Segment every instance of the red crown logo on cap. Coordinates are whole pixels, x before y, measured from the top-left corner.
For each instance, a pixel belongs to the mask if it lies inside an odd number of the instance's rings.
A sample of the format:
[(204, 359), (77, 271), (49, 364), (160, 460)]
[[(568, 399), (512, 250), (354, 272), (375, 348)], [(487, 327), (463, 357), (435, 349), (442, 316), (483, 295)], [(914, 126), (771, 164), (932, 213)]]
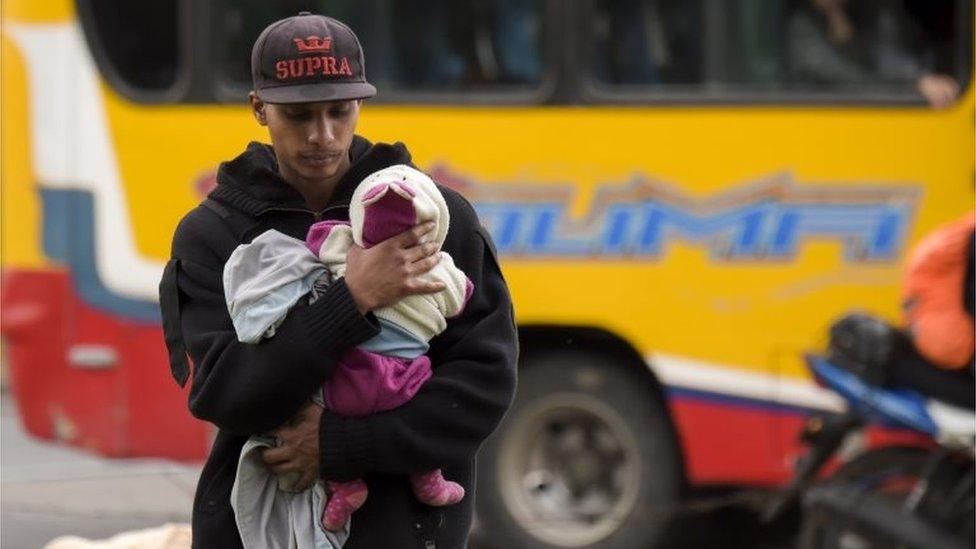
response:
[(331, 50), (332, 38), (328, 37), (321, 38), (317, 36), (310, 36), (305, 40), (299, 38), (295, 38), (294, 41), (298, 49), (299, 53), (316, 52), (327, 52)]

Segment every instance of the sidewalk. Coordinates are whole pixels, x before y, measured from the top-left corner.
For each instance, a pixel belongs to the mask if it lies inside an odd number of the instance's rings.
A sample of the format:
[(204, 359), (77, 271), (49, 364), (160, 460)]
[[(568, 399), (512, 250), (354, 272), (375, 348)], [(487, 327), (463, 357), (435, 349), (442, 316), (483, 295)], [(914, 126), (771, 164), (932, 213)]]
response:
[(11, 394), (5, 393), (0, 398), (0, 543), (2, 549), (38, 548), (57, 536), (72, 534), (90, 538), (105, 538), (122, 531), (158, 526), (168, 522), (189, 522), (194, 491), (201, 467), (156, 459), (105, 459), (70, 447), (30, 438), (21, 428)]
[[(54, 538), (64, 535), (76, 535), (91, 539), (105, 539), (121, 532), (160, 526), (168, 522), (189, 522), (194, 490), (200, 473), (200, 466), (191, 466), (159, 459), (106, 459), (65, 446), (36, 440), (27, 436), (20, 427), (12, 397), (4, 392), (0, 399), (0, 549), (38, 549)], [(759, 524), (753, 513), (740, 509), (721, 509), (676, 521), (673, 540), (664, 546), (691, 549), (718, 547), (787, 548), (793, 547), (796, 528), (793, 517), (772, 527)]]

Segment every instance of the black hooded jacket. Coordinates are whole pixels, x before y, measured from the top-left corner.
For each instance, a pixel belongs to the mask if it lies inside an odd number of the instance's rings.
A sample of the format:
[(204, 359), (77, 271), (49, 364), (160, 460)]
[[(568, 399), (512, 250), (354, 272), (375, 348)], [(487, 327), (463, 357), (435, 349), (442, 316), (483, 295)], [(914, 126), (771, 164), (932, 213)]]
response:
[[(189, 407), (193, 415), (220, 428), (197, 486), (192, 518), (194, 548), (233, 548), (241, 545), (229, 499), (241, 447), (250, 435), (267, 432), (288, 421), (331, 374), (340, 354), (379, 333), (375, 316), (360, 314), (342, 278), (311, 306), (302, 301), (291, 310), (273, 337), (254, 345), (238, 342), (225, 302), (222, 284), (223, 265), (237, 246), (272, 228), (302, 240), (311, 224), (322, 219), (348, 219), (348, 204), (354, 188), (366, 175), (388, 166), (411, 162), (404, 145), (371, 144), (357, 135), (350, 150), (352, 165), (322, 212), (310, 212), (300, 194), (280, 177), (272, 148), (254, 142), (237, 158), (220, 166), (217, 186), (206, 201), (183, 217), (174, 235), (171, 258), (159, 287), (164, 329), (174, 375), (184, 384), (189, 374), (186, 356), (193, 365)], [(517, 341), (510, 297), (489, 238), (469, 203), (454, 191), (441, 187), (450, 212), (450, 227), (443, 248), (473, 282), (475, 290), (462, 315), (449, 321), (446, 330), (429, 342), (433, 376), (411, 401), (397, 409), (363, 418), (343, 418), (324, 410), (320, 426), (320, 476), (327, 480), (364, 479), (370, 488), (366, 504), (353, 514), (351, 537), (345, 548), (460, 548), (466, 545), (474, 507), (475, 455), (482, 442), (495, 428), (512, 400), (516, 379)], [(439, 467), (467, 490), (461, 504), (433, 509), (415, 501), (407, 475)]]

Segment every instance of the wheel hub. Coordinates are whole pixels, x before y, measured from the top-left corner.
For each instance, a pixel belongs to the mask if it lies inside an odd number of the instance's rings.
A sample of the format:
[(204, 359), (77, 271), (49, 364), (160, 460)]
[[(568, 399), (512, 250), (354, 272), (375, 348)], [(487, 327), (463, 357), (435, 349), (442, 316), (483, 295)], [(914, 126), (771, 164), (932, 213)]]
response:
[(612, 534), (633, 510), (640, 484), (640, 458), (635, 439), (624, 420), (604, 403), (584, 394), (555, 394), (536, 402), (527, 410), (519, 428), (512, 431), (502, 440), (498, 474), (502, 497), (517, 521), (530, 533), (546, 543), (563, 547), (591, 545)]

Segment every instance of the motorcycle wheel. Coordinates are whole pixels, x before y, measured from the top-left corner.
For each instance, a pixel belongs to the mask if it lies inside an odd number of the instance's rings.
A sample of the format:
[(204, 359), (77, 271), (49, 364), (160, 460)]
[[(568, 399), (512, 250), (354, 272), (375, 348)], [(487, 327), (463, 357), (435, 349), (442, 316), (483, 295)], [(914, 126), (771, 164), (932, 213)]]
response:
[[(900, 505), (905, 503), (921, 480), (924, 469), (934, 450), (917, 447), (897, 446), (881, 448), (864, 453), (842, 466), (826, 481), (826, 485), (842, 483), (857, 486), (860, 492), (878, 494)], [(799, 549), (890, 549), (908, 546), (887, 539), (878, 539), (876, 535), (861, 531), (842, 518), (823, 510), (807, 508), (802, 520)], [(962, 463), (950, 459), (931, 480), (927, 495), (919, 503), (914, 512), (925, 517), (948, 495), (972, 464)], [(965, 538), (973, 539), (973, 522), (969, 512), (960, 524), (946, 525)]]

